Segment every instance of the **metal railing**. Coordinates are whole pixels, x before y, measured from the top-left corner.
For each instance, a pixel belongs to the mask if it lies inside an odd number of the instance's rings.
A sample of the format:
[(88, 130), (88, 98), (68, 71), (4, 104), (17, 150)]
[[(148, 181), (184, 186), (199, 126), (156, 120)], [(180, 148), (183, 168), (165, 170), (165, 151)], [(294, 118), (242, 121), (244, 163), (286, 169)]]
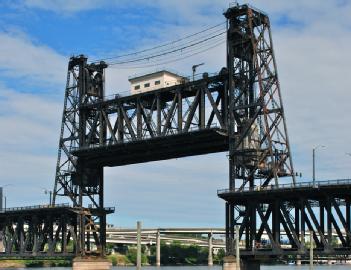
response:
[[(16, 207), (6, 208), (0, 209), (0, 213), (9, 212), (21, 211), (26, 210), (48, 209), (67, 208), (71, 207), (69, 203), (64, 203), (60, 204), (57, 204), (53, 206), (49, 204), (41, 205), (26, 206), (20, 207)], [(115, 211), (115, 207), (104, 207), (104, 210), (107, 211)], [(91, 208), (94, 209), (96, 208)], [(90, 209), (89, 207), (88, 209)]]
[(306, 182), (291, 183), (287, 184), (275, 185), (270, 185), (263, 187), (259, 186), (251, 187), (246, 187), (242, 189), (238, 188), (234, 189), (222, 189), (217, 191), (217, 194), (233, 193), (248, 192), (255, 192), (273, 190), (283, 190), (307, 188), (315, 188), (317, 189), (321, 187), (332, 186), (338, 186), (351, 185), (351, 179), (339, 179), (335, 180), (318, 181), (314, 183), (312, 181)]
[(53, 206), (49, 204), (41, 205), (26, 206), (20, 207), (16, 207), (6, 208), (0, 209), (0, 212), (12, 212), (16, 211), (31, 210), (42, 209), (46, 209), (51, 208), (49, 209), (56, 208), (66, 208), (71, 206), (67, 203), (62, 203), (64, 204), (57, 204)]

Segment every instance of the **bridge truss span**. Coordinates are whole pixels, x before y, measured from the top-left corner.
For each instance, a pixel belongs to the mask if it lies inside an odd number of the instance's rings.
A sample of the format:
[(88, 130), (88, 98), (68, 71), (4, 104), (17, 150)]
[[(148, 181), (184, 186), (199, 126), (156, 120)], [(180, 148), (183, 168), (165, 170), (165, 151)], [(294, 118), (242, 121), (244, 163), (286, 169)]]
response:
[[(114, 99), (106, 101), (99, 101), (83, 105), (81, 109), (88, 114), (90, 119), (86, 135), (88, 139), (84, 145), (76, 149), (72, 153), (85, 161), (87, 166), (100, 164), (104, 166), (115, 166), (194, 155), (218, 152), (227, 150), (227, 106), (228, 98), (226, 94), (226, 72), (224, 68), (219, 75), (208, 78), (205, 74), (202, 79), (162, 89), (125, 97), (118, 96)], [(100, 130), (99, 121), (103, 121), (106, 128), (103, 139), (99, 139)]]
[[(304, 255), (308, 254), (309, 238), (305, 233), (312, 234), (315, 245), (315, 255), (351, 255), (351, 233), (350, 193), (351, 189), (350, 180), (344, 180), (341, 184), (332, 181), (318, 182), (314, 185), (303, 185), (275, 187), (268, 187), (263, 189), (257, 188), (245, 191), (229, 190), (218, 190), (219, 197), (227, 201), (227, 209), (233, 204), (238, 215), (232, 214), (226, 218), (231, 223), (239, 225), (239, 237), (245, 244), (241, 253), (245, 256), (257, 256), (269, 254), (273, 256)], [(261, 243), (262, 234), (266, 234), (269, 238), (269, 245)], [(226, 246), (229, 251), (234, 249), (233, 242), (229, 241)], [(227, 240), (232, 238), (228, 234)], [(285, 235), (283, 239), (282, 235), (283, 231)]]

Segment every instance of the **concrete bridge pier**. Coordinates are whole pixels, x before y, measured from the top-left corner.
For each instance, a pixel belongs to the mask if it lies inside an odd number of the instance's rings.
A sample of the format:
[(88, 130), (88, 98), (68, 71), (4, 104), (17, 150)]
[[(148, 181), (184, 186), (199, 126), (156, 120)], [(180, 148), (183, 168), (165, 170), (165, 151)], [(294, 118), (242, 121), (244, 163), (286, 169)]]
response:
[(260, 261), (252, 259), (248, 259), (240, 260), (240, 262), (239, 267), (237, 263), (236, 257), (231, 255), (232, 256), (226, 256), (224, 259), (223, 266), (223, 270), (260, 270)]
[(226, 270), (240, 270), (240, 265), (238, 268), (237, 263), (237, 261), (235, 256), (229, 255), (231, 256), (228, 256), (224, 257), (223, 262), (223, 268), (221, 269)]
[(256, 260), (253, 260), (249, 259), (247, 260), (243, 260), (241, 266), (241, 270), (260, 270), (260, 261)]
[(213, 246), (212, 242), (213, 238), (213, 234), (211, 233), (209, 233), (208, 236), (208, 266), (213, 266)]
[(161, 253), (161, 245), (160, 236), (160, 232), (161, 231), (157, 230), (156, 237), (156, 266), (160, 266), (161, 265), (160, 261)]
[(298, 255), (296, 257), (296, 265), (300, 266), (301, 264), (301, 257), (302, 256)]
[(76, 258), (73, 260), (73, 264), (72, 269), (75, 270), (111, 270), (112, 268), (112, 263), (106, 259), (104, 258)]

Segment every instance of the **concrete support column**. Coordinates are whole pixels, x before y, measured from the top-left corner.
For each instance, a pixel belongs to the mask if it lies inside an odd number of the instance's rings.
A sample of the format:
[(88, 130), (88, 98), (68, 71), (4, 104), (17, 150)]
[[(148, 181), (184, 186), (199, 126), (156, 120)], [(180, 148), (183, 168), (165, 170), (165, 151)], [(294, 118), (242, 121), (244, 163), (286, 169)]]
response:
[(296, 258), (296, 265), (301, 265), (301, 255), (297, 255)]
[(237, 225), (235, 227), (235, 242), (236, 258), (236, 265), (237, 269), (240, 269), (240, 246), (239, 248), (240, 241), (240, 237), (239, 233), (240, 227), (241, 226)]
[(213, 266), (213, 243), (212, 245), (213, 236), (212, 232), (208, 234), (208, 266)]
[(221, 269), (226, 270), (240, 270), (240, 266), (238, 269), (237, 265), (237, 261), (235, 256), (229, 255), (231, 256), (228, 256), (224, 257), (223, 262), (223, 268)]
[(160, 266), (161, 265), (160, 261), (161, 253), (161, 245), (160, 232), (158, 229), (156, 236), (156, 266)]
[[(239, 241), (240, 243), (239, 234), (239, 226), (235, 226), (235, 246), (236, 256), (230, 255), (226, 256), (223, 260), (223, 270), (237, 270), (244, 269), (243, 266), (242, 262), (240, 260), (240, 256)], [(256, 268), (253, 268), (249, 270), (256, 270)], [(249, 268), (244, 268), (247, 269)]]
[(141, 268), (141, 223), (139, 220), (137, 223), (137, 270), (140, 270)]
[(151, 254), (150, 245), (145, 245), (145, 252), (146, 256), (151, 256)]

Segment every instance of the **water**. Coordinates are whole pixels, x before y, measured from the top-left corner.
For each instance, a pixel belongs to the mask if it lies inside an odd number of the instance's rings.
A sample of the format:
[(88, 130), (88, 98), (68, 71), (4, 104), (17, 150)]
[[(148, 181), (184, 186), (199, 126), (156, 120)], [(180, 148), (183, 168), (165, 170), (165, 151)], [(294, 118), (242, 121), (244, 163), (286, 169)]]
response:
[[(171, 266), (153, 267), (142, 267), (142, 270), (220, 270), (223, 268), (220, 266), (215, 266), (211, 267), (203, 266)], [(289, 265), (267, 266), (261, 266), (261, 270), (272, 270), (270, 269), (277, 270), (309, 270), (309, 265), (299, 266)], [(325, 265), (321, 266), (314, 266), (314, 270), (347, 270), (351, 269), (351, 265)], [(54, 267), (50, 268), (35, 268), (42, 270), (72, 270), (72, 268), (66, 267)], [(123, 269), (128, 270), (134, 270), (136, 267), (123, 267), (113, 267), (113, 270)], [(0, 270), (14, 270), (14, 268), (3, 268)], [(28, 270), (28, 268), (16, 268), (19, 269)]]

